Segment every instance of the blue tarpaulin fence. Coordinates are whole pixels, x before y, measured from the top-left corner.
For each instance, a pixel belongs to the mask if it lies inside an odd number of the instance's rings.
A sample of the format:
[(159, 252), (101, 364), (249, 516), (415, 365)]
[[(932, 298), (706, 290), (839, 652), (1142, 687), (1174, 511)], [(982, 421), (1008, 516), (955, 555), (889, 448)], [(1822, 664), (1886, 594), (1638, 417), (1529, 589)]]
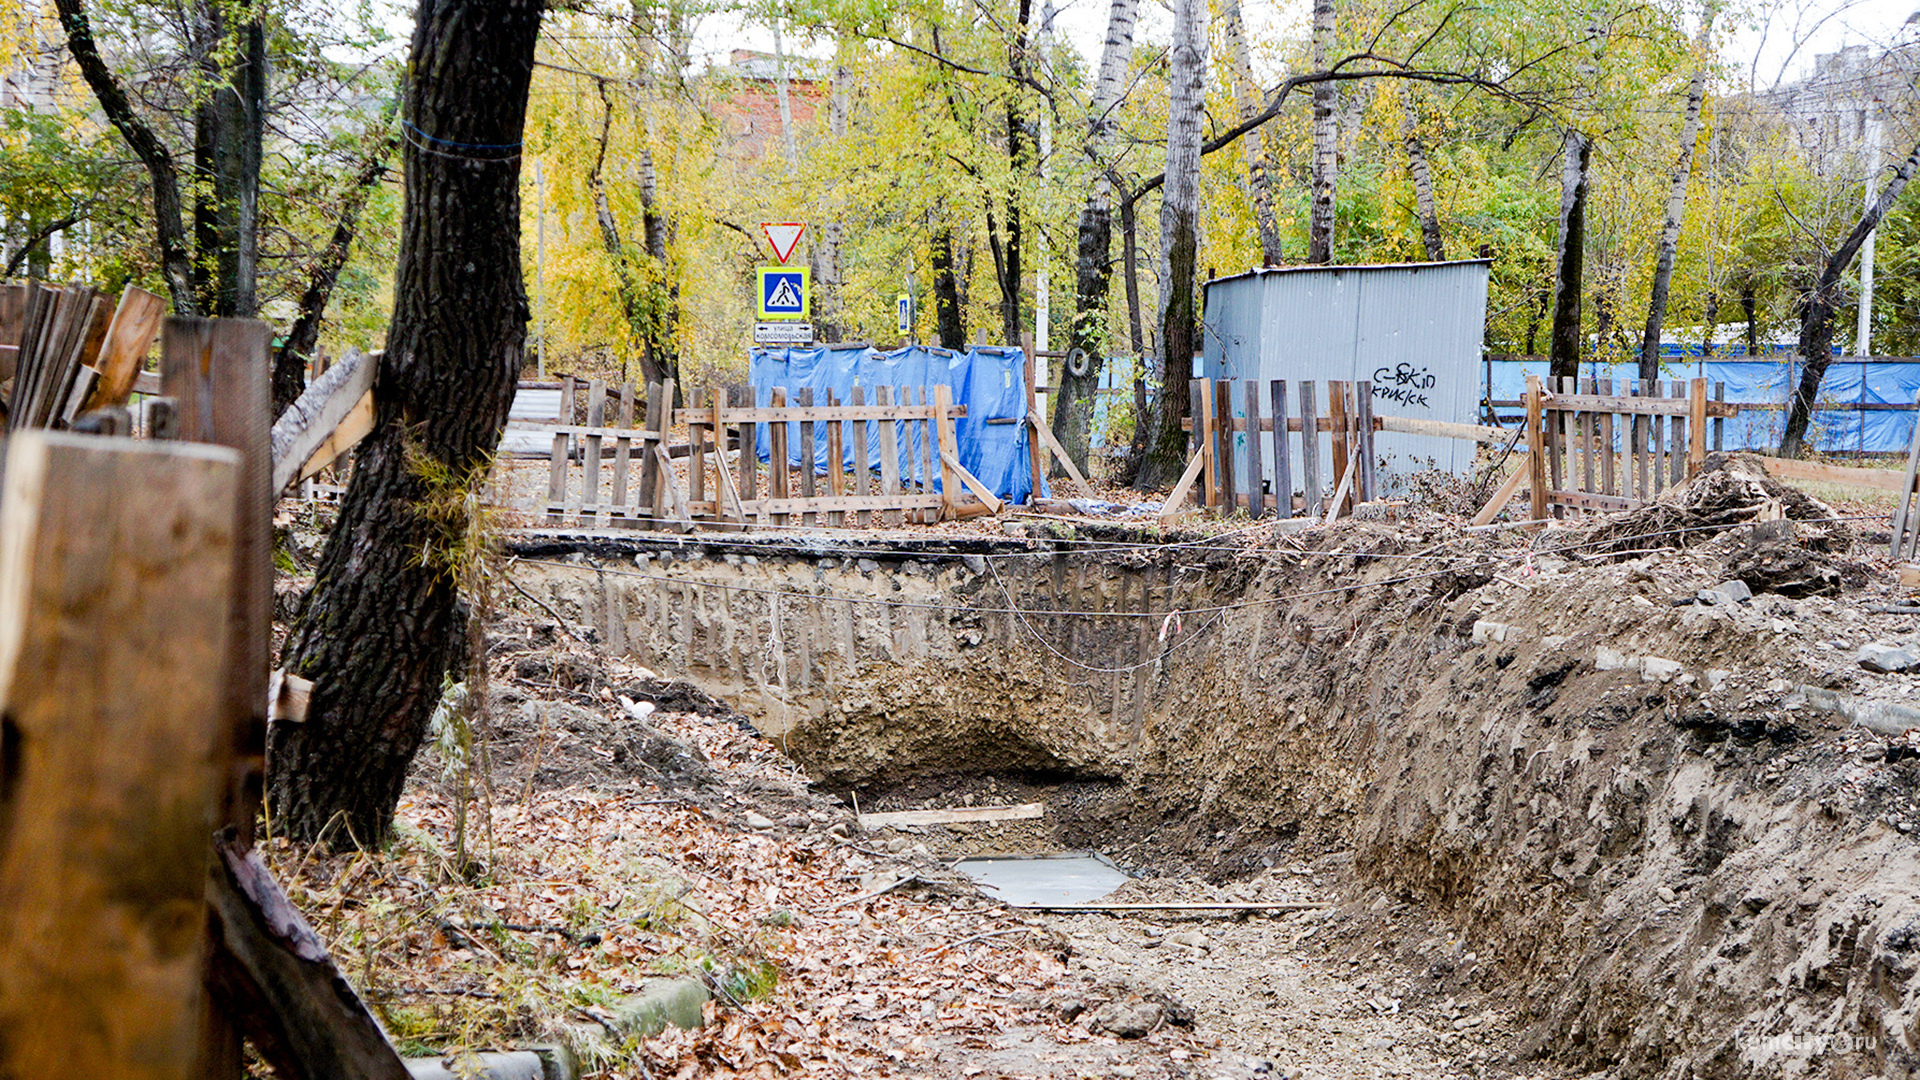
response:
[[(798, 390), (812, 390), (815, 405), (825, 405), (829, 392), (845, 403), (856, 386), (862, 388), (868, 404), (873, 404), (875, 388), (890, 387), (899, 402), (902, 390), (933, 403), (935, 386), (947, 385), (955, 405), (965, 405), (967, 413), (955, 423), (956, 450), (961, 464), (999, 497), (1013, 503), (1026, 503), (1033, 494), (1030, 435), (1024, 422), (1029, 391), (1025, 381), (1025, 353), (1019, 348), (980, 345), (961, 351), (918, 345), (884, 351), (863, 345), (756, 348), (749, 353), (749, 377), (756, 407), (769, 406), (773, 388), (785, 388), (791, 405)], [(939, 490), (937, 460), (934, 475), (927, 478), (921, 424), (901, 424), (897, 444), (902, 479)], [(817, 475), (827, 472), (828, 424), (816, 424), (810, 458)], [(797, 422), (789, 422), (789, 466), (800, 467), (807, 459)], [(880, 468), (880, 421), (868, 421), (868, 470)], [(771, 456), (769, 425), (757, 425), (756, 449), (763, 462)], [(843, 469), (855, 468), (853, 438), (843, 438)], [(1041, 497), (1050, 494), (1043, 482)]]
[[(1903, 453), (1909, 448), (1917, 413), (1909, 409), (1861, 409), (1862, 405), (1912, 406), (1920, 392), (1920, 358), (1835, 358), (1826, 372), (1809, 431), (1809, 440), (1819, 451), (1847, 453)], [(1738, 417), (1724, 421), (1725, 449), (1759, 449), (1777, 447), (1785, 425), (1785, 405), (1801, 374), (1798, 357), (1790, 353), (1769, 357), (1718, 357), (1678, 356), (1662, 359), (1661, 378), (1676, 380), (1703, 378), (1724, 385), (1725, 400), (1733, 404), (1777, 406), (1770, 409), (1744, 409)], [(1518, 400), (1525, 392), (1526, 375), (1548, 376), (1548, 362), (1542, 358), (1489, 359), (1485, 364), (1487, 397), (1493, 401)], [(1636, 365), (1587, 362), (1580, 365), (1580, 378), (1613, 379), (1617, 390), (1636, 378)]]

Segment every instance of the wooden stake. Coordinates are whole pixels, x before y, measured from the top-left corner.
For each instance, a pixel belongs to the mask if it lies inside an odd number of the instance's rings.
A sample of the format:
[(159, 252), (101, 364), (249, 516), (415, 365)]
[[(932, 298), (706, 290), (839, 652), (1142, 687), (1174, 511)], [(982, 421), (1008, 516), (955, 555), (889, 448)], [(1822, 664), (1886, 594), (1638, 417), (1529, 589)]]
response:
[(233, 743), (227, 717), (241, 456), (228, 448), (20, 431), (12, 437), (0, 506), (0, 748), (8, 776), (0, 788), (0, 1076), (21, 1077), (113, 1077), (133, 1080), (197, 1080), (197, 1035), (204, 1012), (205, 896), (211, 830), (227, 791)]
[(1531, 498), (1530, 519), (1537, 520), (1547, 517), (1547, 494), (1545, 468), (1545, 434), (1543, 428), (1543, 394), (1540, 376), (1528, 375), (1525, 396), (1527, 433), (1529, 452), (1527, 463)]

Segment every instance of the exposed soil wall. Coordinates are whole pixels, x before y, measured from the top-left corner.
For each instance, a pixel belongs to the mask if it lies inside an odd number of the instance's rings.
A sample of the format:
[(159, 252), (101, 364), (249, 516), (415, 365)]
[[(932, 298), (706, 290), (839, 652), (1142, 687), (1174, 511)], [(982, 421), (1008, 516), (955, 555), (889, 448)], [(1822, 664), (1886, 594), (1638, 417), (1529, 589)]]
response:
[[(555, 542), (523, 548), (515, 579), (645, 664), (725, 696), (835, 789), (942, 772), (1050, 773), (1111, 782), (1111, 798), (1078, 800), (1068, 827), (1144, 837), (1166, 858), (1227, 875), (1305, 852), (1345, 852), (1352, 910), (1381, 924), (1353, 947), (1418, 954), (1419, 941), (1397, 941), (1393, 912), (1419, 904), (1461, 928), (1478, 958), (1477, 979), (1507, 987), (1536, 1021), (1525, 1050), (1581, 1068), (1670, 1076), (1910, 1075), (1920, 1041), (1920, 873), (1913, 750), (1801, 705), (1798, 683), (1890, 699), (1911, 691), (1910, 677), (1866, 675), (1852, 665), (1853, 646), (1913, 626), (1862, 612), (1860, 593), (1677, 607), (1766, 543), (1794, 550), (1838, 581), (1848, 564), (1821, 552), (1833, 530), (1779, 522), (1742, 526), (1690, 550), (1602, 560), (1525, 553), (1520, 541), (1466, 536), (1440, 524), (1354, 523), (1284, 538), (1253, 554), (1195, 547), (1093, 554), (1001, 545), (786, 549), (677, 541)], [(1434, 986), (1467, 975), (1436, 959)]]

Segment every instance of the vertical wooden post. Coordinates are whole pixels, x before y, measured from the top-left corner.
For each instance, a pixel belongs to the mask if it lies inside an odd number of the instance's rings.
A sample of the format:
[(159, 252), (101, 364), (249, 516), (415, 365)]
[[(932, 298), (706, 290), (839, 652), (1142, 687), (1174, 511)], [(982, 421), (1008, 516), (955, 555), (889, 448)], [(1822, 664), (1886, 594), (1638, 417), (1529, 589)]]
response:
[[(567, 468), (570, 434), (562, 430), (555, 433), (551, 456), (547, 522), (551, 526), (563, 525), (567, 495)], [(573, 377), (569, 374), (560, 378), (560, 398), (556, 421), (563, 427), (573, 425)]]
[[(1616, 496), (1621, 494), (1618, 483), (1615, 414), (1610, 410), (1598, 415), (1599, 430), (1598, 441), (1602, 456), (1600, 460), (1602, 493)], [(1605, 397), (1613, 396), (1614, 384), (1611, 378), (1597, 380), (1594, 384), (1596, 393)]]
[(658, 515), (654, 512), (661, 481), (658, 459), (653, 451), (661, 425), (662, 409), (662, 384), (650, 382), (647, 387), (647, 400), (644, 429), (638, 434), (641, 450), (641, 460), (638, 499), (639, 520), (635, 523), (645, 529), (659, 528)]
[(1376, 500), (1380, 497), (1377, 487), (1377, 455), (1375, 451), (1374, 417), (1372, 405), (1372, 385), (1370, 381), (1358, 381), (1355, 385), (1356, 404), (1357, 408), (1358, 451), (1361, 455), (1361, 466), (1358, 472), (1358, 499), (1363, 502)]
[[(1598, 414), (1591, 410), (1584, 410), (1576, 416), (1577, 438), (1582, 452), (1582, 490), (1590, 493), (1595, 492), (1598, 422)], [(1597, 392), (1595, 379), (1589, 378), (1576, 382), (1582, 394), (1592, 395)]]
[(1322, 513), (1321, 475), (1319, 456), (1319, 426), (1315, 381), (1303, 379), (1299, 388), (1302, 447), (1301, 461), (1304, 510), (1308, 518), (1319, 518)]
[[(1712, 451), (1719, 452), (1724, 450), (1724, 437), (1725, 417), (1715, 417), (1713, 421), (1712, 444)], [(1725, 381), (1715, 381), (1713, 385), (1713, 401), (1722, 403), (1725, 399)]]
[[(890, 411), (881, 419), (878, 429), (881, 464), (881, 494), (889, 496), (898, 495), (900, 488), (899, 452), (899, 430), (897, 414)], [(890, 408), (894, 403), (894, 389), (886, 386), (875, 387), (876, 405)], [(902, 513), (897, 509), (887, 509), (882, 516), (884, 524), (894, 526), (902, 524)]]
[[(583, 461), (583, 494), (582, 525), (596, 527), (601, 524), (601, 511), (604, 506), (600, 485), (602, 438), (599, 434), (589, 434), (584, 438)], [(596, 378), (589, 382), (586, 424), (595, 430), (604, 426), (605, 412), (605, 382)]]
[[(843, 431), (845, 422), (837, 419), (829, 423), (827, 429), (827, 452), (828, 486), (831, 496), (837, 500), (846, 494)], [(845, 522), (845, 512), (837, 509), (828, 513), (826, 523), (833, 527), (843, 527)], [(836, 392), (828, 391), (827, 404), (830, 408), (839, 406), (841, 402)]]
[[(649, 455), (659, 466), (650, 503), (650, 514), (656, 528), (664, 527), (669, 508), (679, 497), (675, 491), (676, 475), (667, 456), (667, 435), (671, 427), (676, 389), (676, 380), (668, 379), (660, 384), (661, 397), (657, 420), (651, 424), (653, 432)], [(674, 527), (683, 532), (690, 528), (686, 523)], [(650, 401), (649, 412), (654, 412)]]
[[(1652, 444), (1650, 416), (1635, 412), (1632, 419), (1634, 437), (1633, 458), (1633, 470), (1635, 482), (1635, 498), (1642, 502), (1650, 501), (1654, 495), (1649, 483), (1649, 467), (1648, 456)], [(1632, 397), (1646, 397), (1646, 387), (1642, 380), (1632, 380)]]
[(1546, 453), (1541, 378), (1530, 374), (1527, 378), (1525, 398), (1527, 434), (1529, 450), (1530, 519), (1537, 521), (1547, 517), (1548, 497), (1545, 461)]
[[(810, 503), (816, 496), (815, 469), (815, 427), (813, 419), (803, 419), (800, 424), (801, 461), (800, 474), (802, 498)], [(800, 408), (810, 410), (815, 402), (812, 388), (801, 388), (796, 392), (797, 404)], [(807, 509), (801, 515), (800, 524), (805, 527), (813, 527), (819, 525), (819, 517), (813, 509)]]
[(147, 399), (144, 403), (146, 434), (149, 439), (167, 441), (176, 440), (178, 436), (178, 426), (177, 413), (173, 399), (163, 396), (156, 396)]
[[(743, 516), (746, 512), (745, 504), (758, 500), (758, 456), (757, 443), (758, 423), (744, 421), (738, 426), (739, 448), (738, 468), (739, 474), (738, 495), (743, 505)], [(757, 407), (757, 398), (750, 396), (745, 406), (750, 410)], [(758, 519), (763, 525), (766, 519), (762, 516)]]
[[(957, 459), (957, 446), (953, 429), (953, 422), (949, 412), (952, 403), (950, 389), (944, 384), (935, 384), (935, 413), (934, 420), (940, 463), (943, 515), (949, 516), (956, 501), (956, 478), (949, 464), (950, 460)], [(864, 495), (864, 480), (860, 491)]]
[[(628, 479), (632, 445), (631, 436), (624, 434), (633, 427), (635, 402), (633, 388), (631, 382), (623, 382), (619, 390), (617, 420), (617, 427), (624, 433), (616, 438), (612, 481), (611, 510), (610, 517), (613, 524), (624, 524), (629, 515), (628, 505), (629, 493)], [(695, 481), (697, 493), (699, 480)]]
[[(783, 419), (769, 422), (769, 429), (768, 498), (776, 500), (785, 500), (790, 497), (789, 482), (790, 475), (789, 424)], [(787, 388), (776, 386), (770, 390), (770, 406), (775, 409), (784, 409), (787, 405)], [(783, 527), (789, 523), (787, 512), (779, 511), (771, 515), (774, 526)]]
[[(854, 449), (854, 459), (852, 471), (854, 497), (866, 497), (870, 492), (871, 471), (869, 465), (867, 420), (857, 418), (853, 423)], [(872, 511), (863, 509), (856, 513), (856, 527), (865, 529), (872, 526)], [(857, 407), (865, 404), (864, 388), (856, 385), (851, 388), (850, 404)]]
[(1218, 475), (1221, 487), (1221, 514), (1232, 515), (1238, 504), (1238, 488), (1235, 464), (1235, 419), (1233, 414), (1232, 383), (1231, 379), (1221, 379), (1214, 384), (1214, 424), (1218, 432)]
[(1288, 446), (1289, 441), (1287, 387), (1285, 380), (1275, 380), (1270, 383), (1273, 428), (1272, 439), (1275, 474), (1273, 484), (1277, 515), (1281, 518), (1292, 518), (1292, 485)]
[(11, 440), (0, 510), (0, 744), (7, 767), (0, 788), (0, 1075), (15, 1077), (113, 1077), (131, 1080), (201, 1080), (210, 1064), (199, 1045), (207, 1013), (204, 977), (209, 841), (229, 789), (235, 576), (240, 567), (243, 457), (230, 448), (19, 431)]
[[(936, 424), (933, 418), (933, 404), (928, 399), (928, 389), (922, 386), (917, 393), (918, 403), (927, 410), (926, 417), (921, 424), (920, 441), (922, 456), (920, 482), (921, 495), (930, 495), (934, 493), (935, 462), (938, 456)], [(939, 520), (939, 510), (935, 509), (922, 509), (921, 519), (924, 523), (933, 524)]]
[(1193, 434), (1198, 453), (1202, 455), (1203, 466), (1202, 485), (1202, 505), (1209, 510), (1219, 507), (1219, 478), (1213, 412), (1214, 405), (1211, 379), (1192, 379), (1190, 390), (1193, 414)]
[[(717, 499), (709, 506), (706, 487), (707, 443), (709, 433), (718, 429), (710, 429), (706, 422), (707, 414), (700, 403), (710, 396), (711, 390), (704, 390), (695, 395), (687, 412), (689, 433), (689, 511), (694, 515), (708, 514), (713, 520), (721, 520)], [(724, 445), (715, 449), (724, 464)]]
[[(1550, 483), (1551, 489), (1556, 491), (1564, 489), (1563, 462), (1564, 448), (1563, 425), (1563, 414), (1557, 405), (1543, 405), (1544, 434)], [(1565, 392), (1564, 380), (1555, 380), (1549, 377), (1546, 385), (1547, 393)], [(1555, 517), (1563, 517), (1564, 509), (1557, 501), (1551, 509)]]
[(1266, 516), (1261, 420), (1260, 386), (1258, 380), (1245, 380), (1243, 389), (1248, 437), (1247, 444), (1246, 486), (1248, 491), (1250, 517), (1256, 520)]
[[(1349, 458), (1349, 446), (1350, 424), (1347, 406), (1347, 383), (1342, 380), (1328, 380), (1328, 416), (1332, 426), (1331, 435), (1331, 479), (1336, 488), (1346, 475)], [(1350, 514), (1350, 506), (1344, 496), (1335, 512), (1342, 516)]]
[(1698, 474), (1707, 452), (1707, 425), (1706, 420), (1708, 380), (1704, 378), (1694, 378), (1691, 382), (1691, 390), (1689, 395), (1690, 413), (1690, 439), (1688, 451), (1686, 475), (1690, 478)]
[[(1650, 444), (1650, 464), (1653, 482), (1652, 488), (1655, 493), (1662, 491), (1668, 486), (1666, 476), (1668, 445), (1665, 417), (1660, 415), (1648, 416), (1651, 435)], [(1657, 399), (1666, 397), (1663, 380), (1652, 380), (1647, 385), (1647, 397)]]
[[(714, 440), (716, 485), (714, 496), (715, 518), (722, 521), (733, 520), (734, 507), (726, 500), (727, 491), (734, 488), (726, 455), (729, 441), (728, 427), (725, 417), (728, 399), (727, 390), (723, 385), (711, 388), (711, 433)], [(738, 518), (741, 529), (747, 528), (743, 509)], [(736, 502), (746, 497), (737, 490), (733, 490)]]

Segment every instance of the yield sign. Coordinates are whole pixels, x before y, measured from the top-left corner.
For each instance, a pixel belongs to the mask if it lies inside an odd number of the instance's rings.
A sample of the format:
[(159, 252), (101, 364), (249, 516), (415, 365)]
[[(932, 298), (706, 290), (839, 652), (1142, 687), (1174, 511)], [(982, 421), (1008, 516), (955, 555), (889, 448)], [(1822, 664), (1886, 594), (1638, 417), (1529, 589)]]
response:
[(787, 263), (806, 227), (804, 222), (785, 222), (783, 223), (762, 223), (762, 229), (780, 263)]

